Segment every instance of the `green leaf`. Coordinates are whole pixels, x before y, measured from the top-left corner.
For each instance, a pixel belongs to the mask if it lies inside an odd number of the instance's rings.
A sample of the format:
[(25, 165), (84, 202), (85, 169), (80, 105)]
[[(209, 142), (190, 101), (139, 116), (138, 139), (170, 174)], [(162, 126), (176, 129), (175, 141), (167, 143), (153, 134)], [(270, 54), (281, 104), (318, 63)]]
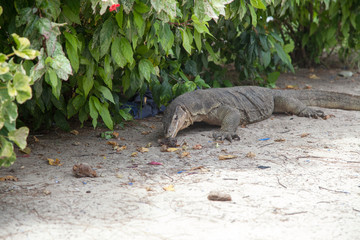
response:
[(251, 5), (256, 8), (266, 10), (266, 7), (262, 1), (263, 0), (250, 0)]
[(120, 38), (115, 38), (113, 41), (111, 48), (111, 55), (116, 64), (120, 66), (122, 68), (127, 64), (127, 60), (126, 59), (122, 54), (121, 47), (121, 43)]
[[(61, 13), (69, 20), (74, 23), (81, 25), (80, 17), (78, 13), (74, 13), (70, 7), (68, 5), (64, 4), (63, 6), (62, 4), (62, 9)], [(76, 2), (75, 0), (74, 2)]]
[(139, 37), (142, 37), (143, 36), (145, 27), (144, 28), (145, 22), (141, 14), (140, 14), (135, 11), (133, 11), (134, 22), (136, 27), (137, 27), (137, 31), (139, 35)]
[(92, 124), (94, 128), (97, 126), (98, 111), (100, 111), (97, 109), (101, 107), (99, 100), (94, 96), (91, 96), (89, 99), (89, 106), (90, 114), (89, 112), (91, 119), (92, 117)]
[(279, 57), (290, 69), (290, 70), (294, 72), (294, 69), (290, 61), (290, 58), (288, 54), (286, 54), (282, 47), (278, 43), (274, 43), (275, 48), (277, 53)]
[(133, 64), (134, 60), (133, 55), (133, 51), (130, 43), (126, 38), (122, 37), (120, 40), (120, 49), (122, 54), (130, 65)]
[(197, 31), (195, 29), (194, 34), (194, 36), (195, 44), (199, 52), (201, 51), (202, 45), (201, 38), (201, 34)]
[(120, 29), (123, 29), (123, 6), (121, 6), (121, 9), (116, 13), (115, 18)]
[[(181, 28), (180, 31), (181, 29), (182, 43), (182, 44), (185, 50), (191, 55), (191, 46), (189, 37), (186, 31), (186, 30)], [(192, 37), (191, 35), (190, 37)]]
[(60, 95), (61, 91), (61, 80), (57, 77), (56, 73), (52, 69), (48, 69), (47, 73), (45, 75), (45, 80), (52, 88), (52, 94), (59, 100)]
[(248, 4), (248, 7), (250, 11), (252, 22), (252, 24), (255, 28), (257, 25), (257, 16), (254, 9), (251, 5)]
[(265, 68), (268, 67), (271, 61), (271, 55), (270, 51), (261, 51), (261, 57), (260, 59), (262, 63)]
[(25, 148), (27, 144), (26, 140), (28, 136), (29, 132), (29, 129), (26, 127), (21, 127), (21, 128), (14, 130), (10, 131), (8, 134), (8, 136), (9, 140), (13, 141), (20, 149), (24, 149)]
[(103, 105), (102, 103), (99, 113), (106, 126), (111, 130), (113, 130), (113, 123), (110, 113), (108, 109), (108, 103), (104, 103)]
[(100, 34), (100, 58), (102, 58), (108, 51), (110, 47), (110, 45), (112, 41), (112, 34), (115, 28), (115, 25), (112, 17), (109, 17), (104, 23), (101, 29)]
[(115, 102), (113, 96), (111, 92), (107, 87), (100, 85), (94, 84), (96, 85), (95, 88), (102, 93), (103, 97), (108, 100), (114, 104), (115, 104)]
[(50, 63), (50, 65), (56, 73), (59, 78), (63, 80), (68, 80), (70, 74), (71, 76), (72, 74), (72, 70), (70, 62), (65, 56), (63, 52), (61, 50), (61, 54), (60, 54), (53, 56), (52, 60)]
[(194, 80), (195, 84), (196, 82), (196, 85), (202, 88), (209, 88), (211, 87), (207, 84), (205, 82), (198, 74)]
[(106, 77), (104, 78), (103, 79), (106, 85), (111, 89), (112, 89), (112, 80), (111, 75), (113, 71), (112, 70), (110, 56), (108, 55), (106, 55), (104, 61), (104, 72)]
[(148, 13), (146, 12), (150, 11), (150, 7), (144, 3), (140, 2), (136, 2), (134, 6), (135, 11), (136, 11), (141, 14)]
[(173, 33), (170, 28), (170, 24), (166, 23), (163, 25), (162, 26), (157, 34), (160, 40), (160, 41), (161, 44), (167, 55), (173, 46), (175, 37)]
[(145, 59), (141, 59), (139, 63), (139, 70), (140, 76), (145, 78), (149, 83), (150, 81), (151, 73), (155, 73), (153, 65), (149, 60)]
[(280, 72), (276, 71), (275, 72), (269, 73), (268, 76), (267, 81), (270, 85), (271, 86), (275, 86), (275, 84), (278, 79), (280, 75)]
[(62, 130), (66, 131), (70, 131), (70, 126), (67, 120), (66, 119), (65, 115), (59, 110), (57, 110), (54, 115), (55, 122), (56, 126), (60, 127)]

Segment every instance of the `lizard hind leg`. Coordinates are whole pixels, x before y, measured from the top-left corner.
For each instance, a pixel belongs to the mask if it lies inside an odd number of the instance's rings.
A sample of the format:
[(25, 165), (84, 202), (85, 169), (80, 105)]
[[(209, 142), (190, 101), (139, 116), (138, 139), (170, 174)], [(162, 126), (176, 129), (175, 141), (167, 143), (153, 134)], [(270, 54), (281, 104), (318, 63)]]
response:
[(296, 115), (300, 117), (306, 117), (310, 118), (311, 117), (313, 118), (324, 117), (325, 115), (323, 111), (314, 109), (309, 107), (305, 104), (299, 100), (295, 98), (279, 96), (275, 96), (274, 99), (274, 112), (277, 113), (291, 113)]

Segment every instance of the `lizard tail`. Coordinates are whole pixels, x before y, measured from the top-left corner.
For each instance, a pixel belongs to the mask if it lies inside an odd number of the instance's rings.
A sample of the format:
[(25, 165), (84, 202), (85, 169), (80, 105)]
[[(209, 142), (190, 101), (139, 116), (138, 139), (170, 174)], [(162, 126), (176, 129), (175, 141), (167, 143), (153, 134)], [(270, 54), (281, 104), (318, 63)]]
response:
[(314, 106), (326, 108), (331, 108), (349, 110), (355, 110), (360, 111), (360, 96), (351, 94), (334, 92), (327, 91), (313, 90), (275, 90), (275, 95), (279, 95), (285, 97), (292, 97), (297, 99), (301, 101), (308, 106)]

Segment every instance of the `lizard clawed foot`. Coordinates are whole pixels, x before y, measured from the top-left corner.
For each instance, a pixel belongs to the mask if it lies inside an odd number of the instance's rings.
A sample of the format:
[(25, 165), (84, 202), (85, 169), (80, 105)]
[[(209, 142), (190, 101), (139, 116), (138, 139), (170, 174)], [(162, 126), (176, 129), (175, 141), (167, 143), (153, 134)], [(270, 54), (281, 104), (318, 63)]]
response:
[(216, 140), (221, 140), (221, 141), (226, 139), (227, 140), (230, 142), (232, 142), (233, 138), (235, 140), (240, 140), (240, 138), (236, 133), (222, 132), (214, 132), (213, 134), (213, 138)]
[(323, 111), (319, 110), (311, 109), (312, 108), (307, 108), (305, 109), (301, 112), (298, 114), (298, 116), (303, 117), (313, 118), (317, 119), (319, 117), (323, 118), (324, 116), (325, 118), (325, 115)]

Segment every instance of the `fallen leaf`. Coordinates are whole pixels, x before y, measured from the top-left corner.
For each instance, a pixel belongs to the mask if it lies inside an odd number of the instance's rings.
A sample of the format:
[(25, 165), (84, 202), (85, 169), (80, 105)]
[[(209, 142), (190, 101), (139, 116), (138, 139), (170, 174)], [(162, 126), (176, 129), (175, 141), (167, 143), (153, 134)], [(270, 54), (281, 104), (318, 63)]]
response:
[(205, 167), (203, 166), (197, 166), (199, 167), (194, 167), (189, 170), (190, 171), (192, 171), (202, 169)]
[(45, 190), (42, 192), (46, 195), (50, 195), (51, 193), (51, 191), (47, 190)]
[(55, 160), (50, 158), (47, 158), (49, 165), (56, 166), (61, 166), (64, 164), (62, 163), (61, 163), (59, 159), (56, 158)]
[(76, 130), (73, 130), (69, 132), (74, 135), (78, 135), (80, 133)]
[(306, 137), (310, 135), (310, 133), (304, 133), (299, 136), (302, 138)]
[(107, 143), (108, 145), (112, 145), (113, 147), (118, 146), (118, 143), (114, 141), (108, 141)]
[(154, 161), (147, 163), (150, 165), (162, 165), (162, 163)]
[(151, 133), (151, 131), (144, 131), (140, 133), (143, 135), (147, 135)]
[(30, 154), (31, 153), (31, 149), (28, 147), (23, 148), (25, 149), (20, 149), (20, 152), (27, 154)]
[(144, 189), (146, 189), (146, 191), (155, 191), (150, 187), (148, 186)]
[(219, 160), (225, 160), (237, 158), (237, 156), (233, 155), (219, 155)]
[(166, 191), (175, 191), (174, 186), (175, 185), (170, 185), (162, 188)]
[(167, 152), (168, 146), (166, 145), (162, 145), (160, 149), (161, 152)]
[(202, 149), (202, 145), (200, 144), (196, 144), (198, 145), (193, 146), (193, 149), (198, 150)]
[(329, 119), (330, 118), (335, 117), (335, 115), (329, 114), (331, 115), (326, 115), (322, 118), (325, 120)]
[(81, 163), (81, 164), (73, 166), (73, 171), (76, 177), (97, 177), (97, 174), (95, 170), (93, 170), (91, 166), (85, 163)]
[(114, 138), (118, 138), (119, 137), (119, 133), (114, 131), (112, 134), (114, 137)]
[(284, 88), (289, 89), (294, 89), (296, 87), (293, 85), (286, 85), (286, 87)]
[(17, 183), (18, 179), (19, 178), (9, 175), (8, 176), (2, 177), (0, 177), (0, 181), (16, 181)]
[(150, 141), (146, 146), (146, 148), (150, 148), (152, 145), (152, 143)]
[(123, 176), (122, 174), (116, 174), (116, 177), (120, 179), (124, 177)]
[(114, 149), (115, 150), (118, 152), (122, 151), (128, 148), (127, 147), (126, 145), (122, 145), (124, 146), (119, 147), (121, 146), (115, 146)]
[(312, 89), (312, 86), (308, 85), (305, 85), (305, 89)]
[(286, 140), (284, 139), (276, 139), (273, 141), (278, 142), (284, 142)]
[(180, 158), (182, 158), (190, 156), (190, 153), (185, 151), (184, 151), (180, 153), (179, 154)]
[(156, 126), (155, 125), (151, 125), (150, 128), (155, 129), (156, 129)]
[(311, 79), (319, 79), (319, 77), (315, 74), (310, 74), (309, 77)]
[(144, 147), (140, 147), (136, 149), (138, 150), (137, 151), (142, 153), (147, 152), (149, 152), (149, 149)]
[(169, 152), (174, 152), (180, 150), (179, 148), (167, 148), (166, 151)]
[(255, 158), (256, 154), (252, 152), (248, 152), (246, 155), (247, 158)]
[(131, 157), (136, 157), (138, 154), (138, 152), (133, 152), (131, 155)]
[(39, 142), (39, 139), (35, 136), (33, 136), (33, 138), (35, 142)]

